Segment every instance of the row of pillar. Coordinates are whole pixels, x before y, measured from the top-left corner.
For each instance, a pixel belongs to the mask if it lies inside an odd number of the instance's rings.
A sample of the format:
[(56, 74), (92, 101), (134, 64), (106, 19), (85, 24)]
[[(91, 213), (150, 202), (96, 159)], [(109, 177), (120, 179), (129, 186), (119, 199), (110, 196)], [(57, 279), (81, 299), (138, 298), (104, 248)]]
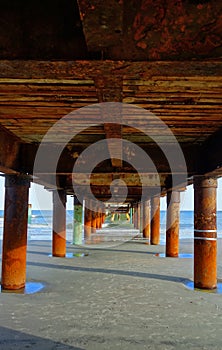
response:
[[(217, 179), (203, 176), (198, 176), (194, 178), (194, 285), (196, 288), (209, 289), (214, 289), (217, 285), (217, 237), (216, 214), (216, 199)], [(151, 242), (149, 244), (159, 244), (160, 232), (160, 201), (159, 197), (153, 197), (152, 199), (144, 202), (142, 206), (137, 204), (134, 210), (134, 226), (141, 230), (141, 207), (143, 213), (142, 217), (143, 221), (142, 229), (143, 237)], [(180, 215), (180, 191), (175, 190), (167, 192), (167, 209), (166, 232), (166, 257), (179, 257), (179, 237)]]
[(141, 230), (141, 226), (142, 228), (143, 238), (147, 239), (152, 245), (158, 245), (160, 240), (160, 198), (158, 197), (152, 197), (151, 200), (146, 200), (148, 201), (143, 202), (143, 206), (141, 208), (141, 204), (137, 203), (134, 207), (134, 213), (133, 217), (134, 227), (140, 230)]
[[(3, 238), (2, 263), (2, 274), (1, 281), (2, 289), (19, 289), (24, 287), (26, 278), (26, 259), (27, 237), (28, 203), (28, 197), (30, 182), (27, 176), (7, 175), (5, 185), (4, 233)], [(216, 288), (217, 284), (217, 263), (216, 259), (217, 253), (216, 205), (216, 196), (217, 180), (214, 178), (199, 176), (194, 178), (194, 283), (195, 287), (210, 289)], [(65, 205), (66, 201), (66, 196), (63, 190), (54, 191), (53, 198), (53, 256), (65, 256), (65, 250), (66, 240), (65, 231), (66, 225), (65, 221), (66, 213)], [(178, 256), (179, 232), (179, 208), (180, 200), (179, 192), (175, 191), (170, 191), (167, 196), (168, 209), (167, 213), (166, 256)], [(144, 204), (143, 229), (143, 234), (146, 238), (150, 237), (151, 244), (158, 244), (160, 231), (160, 211), (159, 198), (155, 197), (148, 201)], [(85, 223), (84, 227), (85, 240), (89, 239), (91, 232), (95, 232), (96, 228), (100, 228), (104, 220), (104, 214), (101, 208), (97, 208), (96, 213), (88, 204), (85, 213)], [(140, 205), (134, 212), (134, 224), (139, 228), (141, 218)], [(78, 208), (78, 202), (75, 206), (74, 220), (77, 222), (82, 222)], [(150, 223), (150, 215), (152, 219)]]
[[(134, 221), (134, 225), (137, 229), (141, 230), (143, 234), (143, 238), (147, 239), (151, 245), (158, 245), (160, 240), (160, 197), (152, 197), (151, 200), (147, 200), (141, 204), (137, 203), (135, 212)], [(178, 257), (179, 253), (179, 236), (180, 202), (180, 191), (168, 191), (167, 194), (167, 206), (166, 239), (166, 257)]]
[[(100, 207), (95, 207), (92, 202), (85, 203), (84, 210), (84, 231), (83, 228), (82, 221), (83, 215), (83, 206), (75, 196), (74, 199), (74, 218), (73, 241), (74, 244), (79, 245), (89, 242), (90, 240), (91, 233), (96, 233), (97, 230), (101, 229), (103, 224), (105, 220), (104, 208)], [(56, 257), (65, 257), (66, 253), (66, 196), (65, 191), (61, 190), (53, 191), (53, 234), (52, 255)]]

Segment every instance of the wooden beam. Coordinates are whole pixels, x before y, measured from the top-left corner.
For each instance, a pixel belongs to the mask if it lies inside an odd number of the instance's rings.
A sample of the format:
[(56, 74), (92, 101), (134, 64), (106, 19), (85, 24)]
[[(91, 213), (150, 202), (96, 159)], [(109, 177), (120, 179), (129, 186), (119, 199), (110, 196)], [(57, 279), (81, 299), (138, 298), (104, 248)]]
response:
[(8, 174), (18, 173), (19, 171), (19, 153), (21, 142), (19, 139), (6, 129), (4, 127), (0, 126), (0, 172), (2, 172)]
[(17, 79), (17, 83), (29, 83), (31, 78), (34, 83), (38, 83), (42, 84), (51, 83), (58, 84), (56, 83), (70, 84), (77, 79), (92, 79), (98, 76), (109, 75), (124, 76), (142, 81), (146, 80), (158, 82), (160, 79), (167, 80), (170, 76), (176, 82), (178, 77), (183, 85), (189, 85), (188, 78), (196, 77), (197, 80), (202, 81), (207, 90), (206, 81), (210, 79), (218, 82), (222, 74), (222, 64), (221, 60), (197, 61), (145, 61), (138, 62), (122, 61), (56, 61), (12, 60), (0, 60), (0, 83), (10, 83), (10, 79)]
[(222, 128), (220, 128), (217, 132), (211, 135), (203, 144), (200, 148), (199, 153), (197, 165), (198, 167), (198, 174), (211, 174), (217, 176), (222, 176), (222, 151), (221, 153), (222, 147)]
[(75, 185), (82, 186), (90, 185), (95, 186), (101, 186), (110, 185), (114, 180), (117, 187), (122, 187), (122, 183), (118, 184), (116, 180), (121, 180), (128, 186), (134, 186), (132, 187), (141, 186), (150, 187), (165, 186), (165, 175), (157, 174), (143, 173), (137, 174), (139, 173), (119, 173), (116, 172), (112, 173), (94, 173), (88, 174), (84, 173), (75, 173), (71, 175), (67, 176), (67, 183), (71, 182)]
[[(104, 129), (109, 151), (112, 165), (114, 167), (122, 167), (122, 135), (121, 112), (121, 105), (117, 103), (112, 105), (108, 109), (107, 105), (101, 104), (101, 117), (103, 121), (104, 125)], [(99, 103), (108, 102), (122, 102), (122, 83), (123, 85), (122, 77), (108, 76), (99, 76), (94, 79)]]
[(135, 187), (128, 187), (127, 193), (123, 187), (119, 187), (114, 193), (110, 191), (110, 186), (91, 186), (90, 189), (83, 186), (76, 186), (74, 192), (72, 187), (67, 187), (66, 190), (68, 194), (74, 194), (81, 197), (81, 199), (83, 195), (86, 199), (88, 197), (90, 198), (92, 194), (98, 199), (103, 201), (107, 201), (112, 198), (114, 202), (118, 201), (121, 202), (125, 202), (140, 201), (142, 196), (147, 199), (154, 195), (160, 194), (160, 189), (157, 187), (146, 187), (142, 188), (141, 186)]
[(109, 0), (109, 2), (105, 2), (102, 0), (94, 0), (89, 3), (84, 0), (78, 0), (78, 3), (80, 11), (80, 17), (82, 21), (86, 42), (89, 51), (100, 51), (110, 46), (116, 45), (117, 43), (121, 44), (121, 39), (123, 28), (123, 2), (121, 1)]
[[(172, 159), (177, 159), (177, 163), (174, 163), (174, 173), (183, 174), (187, 174), (191, 176), (198, 173), (197, 164), (196, 160), (198, 159), (199, 155), (197, 145), (194, 150), (192, 145), (182, 145), (182, 151), (184, 155), (187, 168), (184, 168), (184, 162), (180, 159), (178, 159), (177, 152), (173, 144), (164, 146), (165, 153), (157, 146), (150, 146), (143, 143), (140, 147), (144, 150), (153, 161), (156, 168), (156, 173), (160, 174), (160, 176), (166, 176), (171, 174), (172, 170), (166, 156), (169, 153)], [(40, 178), (46, 175), (55, 175), (55, 168), (54, 163), (57, 163), (56, 171), (57, 175), (69, 175), (73, 174), (73, 168), (76, 160), (85, 148), (80, 147), (76, 148), (73, 146), (74, 150), (68, 151), (64, 144), (64, 149), (60, 158), (57, 160), (53, 158), (56, 150), (57, 150), (57, 145), (47, 144), (41, 149), (46, 158), (41, 168), (35, 170), (35, 175)], [(36, 155), (38, 150), (38, 144), (21, 144), (20, 161), (20, 169), (25, 173), (32, 174)], [(125, 173), (127, 174), (136, 172), (130, 164), (130, 158), (128, 163), (124, 163), (122, 168), (113, 168), (108, 160), (106, 160), (96, 166), (94, 173), (101, 173), (101, 175), (109, 173), (114, 174)], [(144, 163), (143, 157), (138, 164), (141, 166), (136, 169), (140, 174), (148, 173), (152, 176), (154, 173), (155, 175), (153, 166)], [(95, 154), (89, 154), (85, 159), (86, 164), (93, 162), (97, 164), (97, 156), (95, 151)], [(125, 148), (123, 148), (124, 156), (127, 160), (127, 154)], [(74, 170), (74, 174), (78, 171)], [(177, 167), (175, 170), (175, 164)], [(77, 154), (74, 151), (75, 149)]]

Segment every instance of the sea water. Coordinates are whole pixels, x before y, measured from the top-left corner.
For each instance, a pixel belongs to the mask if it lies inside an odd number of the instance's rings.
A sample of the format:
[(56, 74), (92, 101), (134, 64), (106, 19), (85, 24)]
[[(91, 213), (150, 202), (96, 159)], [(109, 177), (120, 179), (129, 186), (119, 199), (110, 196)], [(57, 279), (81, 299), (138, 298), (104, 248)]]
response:
[[(28, 240), (52, 240), (52, 210), (32, 210), (31, 222), (28, 226)], [(193, 238), (193, 218), (194, 214), (193, 211), (180, 211), (180, 239)], [(67, 210), (66, 224), (67, 226), (67, 240), (72, 242), (73, 232), (73, 210)], [(160, 220), (161, 242), (165, 243), (166, 221), (166, 211), (161, 211), (160, 216)], [(222, 211), (217, 211), (217, 227), (218, 237), (222, 237)], [(3, 227), (3, 217), (4, 213), (3, 210), (0, 210), (0, 239), (2, 239)]]

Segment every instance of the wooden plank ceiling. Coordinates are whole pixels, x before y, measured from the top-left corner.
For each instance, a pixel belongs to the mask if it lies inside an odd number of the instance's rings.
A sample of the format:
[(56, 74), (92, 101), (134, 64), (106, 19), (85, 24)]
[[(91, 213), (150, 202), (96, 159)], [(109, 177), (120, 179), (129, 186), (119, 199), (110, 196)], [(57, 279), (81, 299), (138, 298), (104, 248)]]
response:
[[(0, 25), (0, 124), (10, 137), (15, 137), (20, 146), (20, 153), (15, 155), (15, 166), (10, 165), (10, 170), (21, 171), (31, 174), (37, 148), (47, 131), (61, 118), (84, 107), (103, 102), (122, 102), (131, 106), (141, 107), (161, 119), (174, 134), (184, 153), (188, 171), (187, 178), (195, 174), (217, 170), (220, 175), (221, 158), (218, 149), (222, 124), (222, 34), (222, 3), (214, 1), (139, 1), (88, 1), (84, 0), (63, 2), (46, 0), (45, 4), (24, 2), (24, 9), (18, 12), (16, 0), (11, 6), (7, 3), (2, 4), (2, 18)], [(109, 139), (115, 138), (132, 142), (142, 148), (152, 159), (161, 177), (160, 183), (163, 191), (169, 186), (170, 169), (166, 159), (157, 146), (157, 142), (173, 149), (172, 140), (164, 129), (157, 125), (155, 118), (144, 116), (144, 113), (130, 113), (130, 107), (121, 122), (117, 117), (111, 125), (88, 109), (75, 115), (74, 126), (78, 132), (76, 136), (71, 138), (66, 148), (66, 152), (58, 167), (58, 175), (65, 177), (65, 188), (72, 194), (72, 168), (75, 161), (87, 147), (98, 141), (106, 139), (110, 159), (95, 167), (94, 173), (105, 179), (101, 182), (91, 180), (95, 195), (103, 200), (109, 198), (110, 194), (109, 186), (111, 179), (126, 176), (130, 191), (128, 201), (138, 200), (141, 195), (141, 185), (137, 182), (131, 183), (132, 176), (138, 171), (146, 172), (142, 169), (134, 169), (130, 163), (122, 160), (127, 149)], [(58, 135), (46, 141), (53, 144), (63, 143), (64, 135), (70, 134), (70, 126), (64, 122)], [(39, 182), (52, 183), (46, 169), (39, 176)], [(155, 188), (155, 177), (146, 184), (147, 188)], [(211, 154), (214, 148), (217, 143), (216, 155), (211, 163)], [(178, 173), (185, 172), (178, 163)], [(15, 26), (8, 25), (13, 19)], [(7, 166), (4, 159), (1, 167)]]

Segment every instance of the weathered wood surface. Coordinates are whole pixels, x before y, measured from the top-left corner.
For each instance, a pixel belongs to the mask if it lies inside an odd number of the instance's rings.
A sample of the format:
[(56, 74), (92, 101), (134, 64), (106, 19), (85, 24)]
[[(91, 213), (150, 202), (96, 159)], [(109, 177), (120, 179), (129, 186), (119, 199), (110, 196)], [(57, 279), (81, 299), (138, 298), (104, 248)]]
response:
[(40, 60), (36, 61), (32, 60), (0, 60), (0, 75), (1, 81), (10, 82), (10, 79), (18, 79), (18, 82), (28, 83), (28, 79), (34, 79), (33, 83), (40, 83), (44, 84), (49, 83), (72, 84), (72, 81), (90, 80), (98, 76), (110, 76), (114, 75), (125, 76), (137, 80), (141, 80), (151, 79), (160, 80), (161, 76), (165, 80), (169, 77), (175, 81), (178, 77), (182, 80), (186, 78), (192, 77), (196, 80), (208, 81), (209, 77), (213, 80), (217, 80), (222, 74), (222, 63), (220, 59), (215, 60), (193, 61), (156, 61), (152, 62), (146, 61), (137, 62), (123, 61), (114, 61), (108, 60), (102, 61), (92, 61), (86, 60), (78, 61), (46, 61)]
[[(194, 62), (135, 62), (49, 62), (27, 61), (0, 61), (0, 123), (24, 142), (38, 144), (49, 129), (61, 118), (68, 114), (69, 118), (63, 121), (60, 132), (50, 136), (47, 141), (51, 143), (64, 143), (64, 137), (70, 136), (70, 141), (67, 147), (70, 153), (70, 161), (61, 160), (57, 170), (60, 175), (72, 173), (73, 163), (87, 146), (100, 140), (115, 137), (134, 142), (144, 149), (154, 159), (158, 171), (164, 174), (163, 184), (170, 171), (169, 166), (159, 153), (150, 149), (154, 142), (159, 142), (165, 145), (173, 141), (167, 130), (167, 125), (180, 143), (189, 145), (189, 151), (185, 153), (189, 175), (195, 174), (197, 170), (195, 158), (201, 145), (222, 126), (222, 63), (218, 61)], [(95, 103), (121, 100), (128, 103), (128, 107), (121, 112), (121, 119), (115, 124), (103, 123), (109, 119), (89, 108), (78, 109)], [(35, 154), (29, 151), (20, 164), (20, 169), (31, 173)], [(106, 169), (112, 173), (114, 167), (120, 168), (122, 164), (113, 157), (112, 164), (106, 163)], [(142, 107), (153, 113), (144, 118), (144, 114), (131, 109), (131, 105)], [(165, 127), (160, 127), (154, 116), (158, 117), (165, 123)], [(43, 178), (41, 174), (39, 180), (50, 185), (50, 180)], [(110, 155), (117, 150), (109, 144)], [(98, 171), (103, 172), (103, 167), (98, 165)], [(120, 157), (125, 150), (120, 148)], [(50, 172), (50, 166), (45, 170)], [(74, 114), (68, 113), (79, 110)], [(73, 131), (77, 135), (73, 138)]]
[[(129, 108), (125, 117), (129, 123), (139, 129), (143, 128), (149, 136), (154, 136), (163, 142), (168, 142), (168, 138), (157, 128), (149, 115), (149, 127), (145, 117), (130, 111), (130, 105), (136, 105), (150, 111), (170, 127), (179, 142), (186, 142), (201, 143), (209, 136), (222, 126), (221, 112), (222, 100), (222, 65), (221, 61), (161, 62), (86, 61), (5, 61), (0, 61), (0, 123), (26, 142), (40, 142), (43, 136), (57, 120), (74, 111), (94, 103), (112, 101), (122, 101), (129, 104)], [(103, 132), (99, 126), (94, 129), (90, 128), (82, 134), (82, 143), (86, 138), (86, 134), (94, 135), (95, 139), (104, 132), (108, 140), (114, 133), (117, 138), (125, 137), (138, 143), (143, 138), (139, 133), (128, 126), (120, 128), (118, 125), (113, 132), (110, 126), (105, 124)], [(105, 121), (93, 114), (93, 110), (84, 109), (75, 116), (75, 130), (80, 131), (87, 128), (87, 123), (101, 123)], [(65, 123), (62, 132), (66, 133)], [(146, 139), (146, 143), (153, 140)]]

